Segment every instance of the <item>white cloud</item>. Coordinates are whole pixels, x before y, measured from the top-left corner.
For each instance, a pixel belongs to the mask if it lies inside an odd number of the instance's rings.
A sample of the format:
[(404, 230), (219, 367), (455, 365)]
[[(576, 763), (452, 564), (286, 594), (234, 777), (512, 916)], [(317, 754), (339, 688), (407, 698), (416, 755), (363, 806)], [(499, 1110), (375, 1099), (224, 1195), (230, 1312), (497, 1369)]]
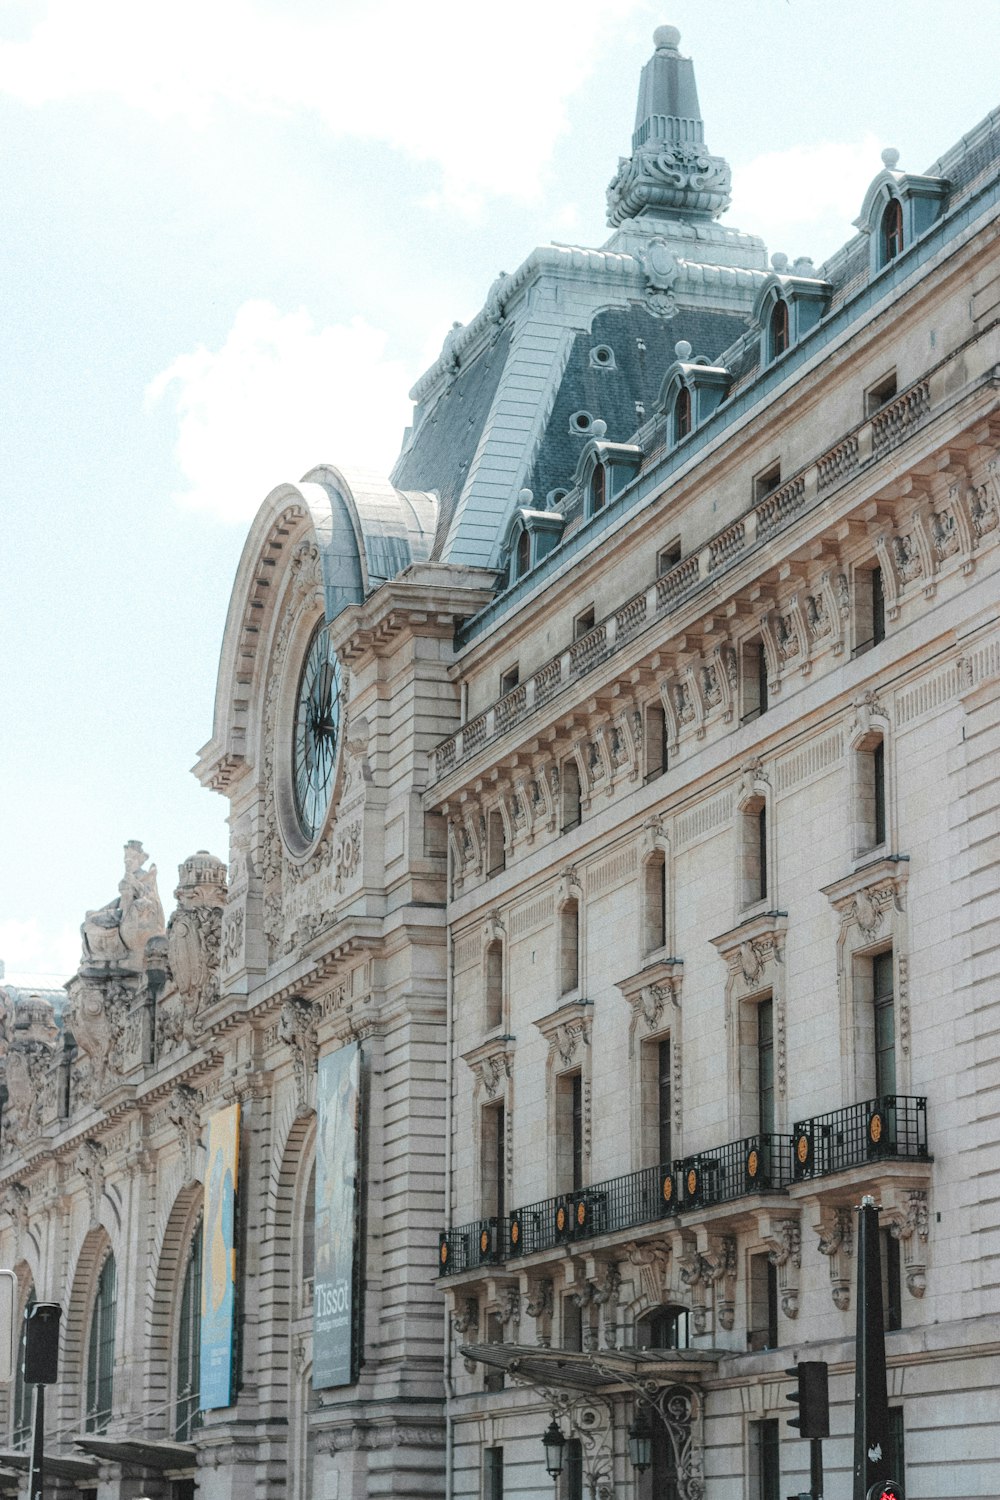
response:
[(5, 982), (16, 986), (58, 989), (78, 968), (81, 951), (79, 925), (74, 923), (46, 924), (39, 918), (23, 919), (0, 919), (0, 954), (5, 968)]
[(603, 0), (508, 0), (502, 11), (461, 0), (427, 0), (419, 7), (406, 0), (339, 0), (326, 16), (307, 15), (294, 4), (270, 11), (251, 0), (87, 0), (48, 0), (43, 17), (23, 41), (0, 41), (0, 89), (32, 105), (105, 93), (159, 118), (204, 122), (220, 104), (279, 114), (313, 111), (334, 134), (376, 139), (415, 158), (440, 164), (446, 195), (462, 204), (477, 203), (484, 194), (534, 195), (555, 139), (565, 127), (565, 101), (593, 69), (605, 33), (643, 5), (641, 0), (622, 0), (613, 8)]
[(318, 327), (305, 309), (284, 315), (268, 301), (249, 301), (239, 309), (223, 346), (215, 352), (203, 347), (178, 356), (147, 388), (147, 404), (170, 399), (178, 417), (176, 459), (188, 487), (177, 497), (181, 503), (233, 520), (251, 517), (268, 491), (281, 480), (297, 480), (318, 462), (360, 464), (387, 474), (395, 459), (411, 411), (406, 394), (413, 377), (401, 363), (385, 358), (386, 335), (357, 318), (348, 325)]
[(872, 133), (858, 141), (824, 143), (762, 154), (734, 172), (734, 202), (727, 221), (763, 236), (770, 250), (782, 250), (793, 259), (798, 255), (810, 255), (818, 264), (854, 234), (853, 220), (858, 216), (867, 187), (881, 169), (880, 143)]

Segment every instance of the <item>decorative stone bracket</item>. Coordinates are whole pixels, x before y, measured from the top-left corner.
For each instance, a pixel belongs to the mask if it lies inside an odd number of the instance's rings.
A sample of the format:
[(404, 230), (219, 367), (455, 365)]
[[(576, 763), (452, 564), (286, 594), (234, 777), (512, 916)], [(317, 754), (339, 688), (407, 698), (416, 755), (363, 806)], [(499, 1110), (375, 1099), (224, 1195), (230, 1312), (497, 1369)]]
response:
[(884, 1200), (883, 1219), (893, 1237), (902, 1247), (903, 1275), (908, 1292), (915, 1298), (922, 1298), (926, 1289), (927, 1244), (929, 1231), (928, 1193), (921, 1189), (910, 1189), (894, 1204)]
[(830, 1205), (820, 1208), (820, 1222), (813, 1226), (819, 1238), (819, 1250), (829, 1261), (832, 1300), (839, 1310), (844, 1311), (850, 1307), (851, 1263), (854, 1246), (853, 1212), (850, 1207)]
[(759, 1227), (762, 1241), (768, 1249), (768, 1259), (777, 1269), (778, 1291), (780, 1305), (785, 1316), (791, 1319), (798, 1317), (801, 1262), (801, 1227), (798, 1217), (782, 1217), (763, 1215)]

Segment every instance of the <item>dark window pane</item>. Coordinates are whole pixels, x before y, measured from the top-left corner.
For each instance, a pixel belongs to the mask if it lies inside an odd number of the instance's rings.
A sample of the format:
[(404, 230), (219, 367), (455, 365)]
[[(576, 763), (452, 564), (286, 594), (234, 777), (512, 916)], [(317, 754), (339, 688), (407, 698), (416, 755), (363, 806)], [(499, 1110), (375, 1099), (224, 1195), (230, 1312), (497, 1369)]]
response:
[(658, 1043), (658, 1117), (659, 1161), (660, 1165), (668, 1165), (672, 1160), (672, 1123), (671, 1072), (671, 1046), (669, 1038)]
[(874, 828), (875, 844), (879, 845), (885, 842), (886, 836), (885, 764), (884, 742), (880, 740), (873, 752), (874, 804)]
[(767, 998), (757, 1006), (758, 1040), (758, 1129), (761, 1135), (771, 1135), (775, 1128), (774, 1040), (773, 1027), (773, 1001)]
[(177, 1355), (174, 1436), (178, 1441), (188, 1441), (195, 1429), (201, 1425), (202, 1415), (198, 1409), (200, 1397), (200, 1335), (202, 1231), (200, 1224), (191, 1242), (182, 1293)]

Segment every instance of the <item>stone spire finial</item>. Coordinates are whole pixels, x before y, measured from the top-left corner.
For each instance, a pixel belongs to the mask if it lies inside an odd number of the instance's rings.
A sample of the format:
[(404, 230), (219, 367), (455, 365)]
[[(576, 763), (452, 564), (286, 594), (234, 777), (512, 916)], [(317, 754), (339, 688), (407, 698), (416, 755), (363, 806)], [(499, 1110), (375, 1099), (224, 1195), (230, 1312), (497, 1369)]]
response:
[(655, 53), (642, 69), (631, 157), (620, 159), (618, 171), (608, 189), (608, 223), (615, 226), (644, 214), (691, 219), (717, 218), (730, 204), (731, 173), (727, 161), (707, 153), (692, 60), (679, 54), (680, 31), (666, 24), (654, 32)]

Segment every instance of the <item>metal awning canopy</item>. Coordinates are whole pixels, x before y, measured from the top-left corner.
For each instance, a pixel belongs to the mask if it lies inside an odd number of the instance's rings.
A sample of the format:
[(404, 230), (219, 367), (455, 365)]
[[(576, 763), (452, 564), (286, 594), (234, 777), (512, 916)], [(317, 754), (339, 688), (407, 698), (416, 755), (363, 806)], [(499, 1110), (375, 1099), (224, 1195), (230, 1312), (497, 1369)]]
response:
[(89, 1435), (75, 1439), (75, 1445), (105, 1462), (114, 1462), (135, 1467), (141, 1467), (161, 1473), (194, 1470), (197, 1459), (197, 1450), (193, 1444), (157, 1439), (127, 1438), (114, 1438)]
[(507, 1344), (475, 1344), (462, 1346), (460, 1352), (464, 1357), (540, 1385), (556, 1385), (582, 1391), (598, 1391), (633, 1387), (646, 1382), (661, 1385), (682, 1383), (699, 1385), (703, 1376), (715, 1370), (723, 1353), (710, 1349), (663, 1350), (603, 1350), (590, 1352)]
[[(58, 1455), (46, 1452), (43, 1459), (45, 1472), (53, 1476), (73, 1481), (98, 1479), (98, 1467), (95, 1459), (71, 1455)], [(10, 1469), (23, 1474), (30, 1470), (30, 1456), (27, 1451), (13, 1450), (0, 1450), (0, 1470)]]

